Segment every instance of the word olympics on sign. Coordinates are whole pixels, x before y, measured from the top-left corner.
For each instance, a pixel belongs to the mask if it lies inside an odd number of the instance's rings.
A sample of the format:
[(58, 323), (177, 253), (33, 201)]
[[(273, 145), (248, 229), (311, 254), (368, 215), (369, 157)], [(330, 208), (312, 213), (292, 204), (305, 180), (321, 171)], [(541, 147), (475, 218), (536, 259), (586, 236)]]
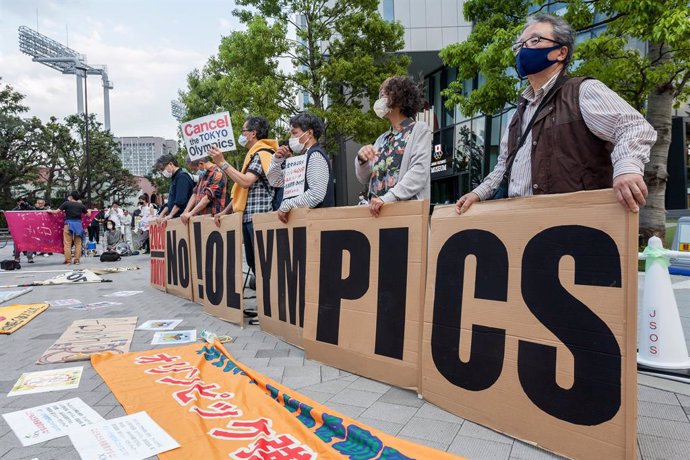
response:
[[(404, 202), (383, 206), (380, 218), (372, 218), (365, 207), (293, 210), (288, 224), (281, 223), (274, 212), (254, 216), (258, 312), (261, 328), (305, 349), (306, 357), (391, 384), (416, 389), (425, 399), (457, 415), (569, 457), (582, 459), (634, 457), (636, 450), (636, 369), (637, 215), (623, 210), (610, 190), (481, 202), (459, 217), (452, 206), (436, 207), (429, 227), (428, 202)], [(224, 223), (220, 228), (191, 230), (174, 219), (166, 224), (167, 291), (188, 298), (209, 294), (209, 282), (225, 311), (238, 311), (226, 298), (241, 297), (237, 275), (239, 224)], [(198, 270), (203, 271), (203, 289), (191, 287)], [(242, 314), (229, 320), (242, 322)]]
[(220, 150), (224, 152), (236, 150), (236, 147), (229, 112), (224, 112), (202, 117), (183, 123), (181, 127), (186, 147), (192, 160), (196, 160), (205, 157), (210, 147), (214, 145), (218, 146)]

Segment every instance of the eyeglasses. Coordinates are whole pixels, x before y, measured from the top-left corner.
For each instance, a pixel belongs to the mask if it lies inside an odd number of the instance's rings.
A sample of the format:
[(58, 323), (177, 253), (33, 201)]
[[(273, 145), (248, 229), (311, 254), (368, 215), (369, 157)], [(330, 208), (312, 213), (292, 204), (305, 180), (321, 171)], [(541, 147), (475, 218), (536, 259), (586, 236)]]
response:
[(537, 46), (543, 40), (551, 42), (561, 46), (565, 46), (563, 44), (555, 40), (544, 37), (539, 36), (535, 36), (523, 41), (519, 41), (513, 44), (511, 47), (512, 52), (516, 54), (524, 47), (529, 48), (533, 48)]
[(242, 129), (241, 132), (251, 132), (255, 130), (246, 129)]

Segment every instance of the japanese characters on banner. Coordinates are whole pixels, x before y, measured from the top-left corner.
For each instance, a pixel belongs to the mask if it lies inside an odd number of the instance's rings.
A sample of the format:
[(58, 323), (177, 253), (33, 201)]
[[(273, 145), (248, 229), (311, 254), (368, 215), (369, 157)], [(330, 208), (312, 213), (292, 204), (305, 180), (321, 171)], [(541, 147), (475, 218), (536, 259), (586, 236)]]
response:
[(166, 289), (166, 279), (165, 246), (166, 235), (165, 230), (166, 220), (158, 224), (153, 224), (149, 225), (149, 238), (151, 262), (150, 282), (151, 286), (163, 291)]
[[(366, 207), (291, 210), (288, 224), (280, 223), (274, 213), (254, 215), (257, 306), (262, 329), (305, 349), (307, 357), (391, 384), (417, 389), (427, 400), (459, 416), (572, 458), (622, 458), (634, 456), (636, 433), (636, 306), (637, 215), (626, 212), (608, 190), (477, 203), (464, 216), (457, 216), (453, 207), (436, 207), (428, 234), (428, 204), (414, 201), (385, 205), (379, 218), (371, 218)], [(205, 246), (219, 246), (224, 232), (216, 228), (218, 243), (209, 243), (201, 222), (199, 249), (188, 243), (185, 227), (175, 223), (177, 236), (172, 236), (170, 221), (166, 230), (168, 292), (174, 270), (187, 275), (184, 294), (191, 298), (190, 270), (180, 268), (192, 258), (188, 253), (201, 252), (205, 298), (210, 273), (205, 271)], [(214, 293), (218, 282), (229, 284), (227, 272), (214, 272)], [(211, 266), (219, 259), (217, 248)]]
[(306, 174), (306, 170), (307, 154), (295, 156), (289, 158), (285, 161), (284, 180), (284, 196), (283, 194), (284, 199), (295, 197), (304, 193)]
[(307, 250), (307, 216), (312, 210), (298, 208), (292, 210), (287, 224), (280, 222), (275, 213), (255, 214), (253, 218), (256, 279), (257, 310), (262, 330), (282, 338), (291, 344), (302, 347), (302, 330), (304, 323)]
[(211, 146), (216, 145), (220, 150), (224, 152), (236, 150), (236, 146), (229, 112), (223, 112), (202, 117), (183, 123), (181, 126), (183, 137), (189, 155), (192, 160), (196, 160), (206, 157)]
[(392, 206), (384, 206), (379, 217), (375, 219), (370, 218), (369, 208), (360, 206), (311, 211), (308, 216), (307, 239), (307, 272), (306, 305), (303, 339), (305, 351), (310, 358), (365, 376), (402, 387), (416, 387), (418, 382), (418, 358), (426, 268), (426, 246), (428, 230), (428, 201), (409, 201)]
[[(15, 246), (20, 251), (26, 251), (54, 253), (64, 253), (63, 233), (65, 222), (65, 213), (55, 213), (47, 211), (3, 211)], [(85, 230), (99, 210), (93, 210), (89, 213), (82, 216), (82, 225)]]
[(628, 212), (617, 202), (612, 190), (489, 202), (474, 206), (460, 219), (452, 206), (435, 209), (431, 224), (427, 294), (423, 331), (421, 392), (425, 399), (455, 414), (569, 457), (583, 459), (636, 457), (636, 376), (637, 214)]
[(166, 240), (165, 247), (166, 279), (166, 292), (192, 301), (194, 300), (191, 279), (191, 248), (189, 234), (189, 227), (178, 218), (166, 222), (165, 230)]
[(192, 271), (193, 289), (195, 300), (203, 305), (205, 311), (219, 318), (238, 324), (243, 325), (242, 264), (242, 213), (236, 213), (224, 216), (220, 220), (220, 227), (216, 226), (212, 217), (206, 216), (191, 219), (191, 238), (193, 246), (192, 255)]
[(400, 439), (359, 423), (287, 388), (238, 362), (216, 341), (214, 345), (194, 344), (172, 348), (129, 353), (124, 355), (100, 354), (92, 358), (92, 364), (129, 414), (144, 411), (179, 444), (179, 448), (160, 454), (162, 460), (201, 458), (234, 458), (238, 459), (267, 458), (304, 459), (381, 458), (458, 459), (456, 456)]
[(0, 334), (10, 334), (16, 331), (25, 325), (49, 307), (49, 303), (39, 303), (35, 304), (16, 304), (4, 307), (0, 307)]

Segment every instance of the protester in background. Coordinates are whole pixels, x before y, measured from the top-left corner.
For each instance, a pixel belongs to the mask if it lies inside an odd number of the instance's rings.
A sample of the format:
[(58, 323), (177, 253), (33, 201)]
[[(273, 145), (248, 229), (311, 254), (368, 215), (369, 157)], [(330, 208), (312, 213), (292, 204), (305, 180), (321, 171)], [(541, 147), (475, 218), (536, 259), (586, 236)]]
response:
[(123, 211), (123, 216), (121, 217), (123, 241), (127, 243), (131, 249), (133, 247), (132, 235), (133, 221), (133, 217), (129, 210), (125, 209)]
[(72, 261), (72, 245), (74, 244), (75, 248), (74, 253), (74, 265), (80, 264), (80, 259), (82, 252), (82, 240), (83, 236), (82, 215), (87, 213), (86, 207), (79, 201), (80, 197), (78, 192), (74, 191), (68, 196), (67, 201), (63, 202), (57, 210), (50, 212), (64, 212), (65, 216), (65, 223), (63, 231), (64, 255), (65, 259), (64, 264), (70, 264)]
[[(473, 203), (487, 199), (572, 192), (613, 187), (619, 203), (631, 212), (637, 212), (647, 196), (647, 188), (643, 180), (644, 166), (649, 160), (650, 150), (656, 141), (656, 132), (641, 114), (600, 81), (584, 77), (570, 78), (565, 75), (573, 54), (575, 42), (575, 31), (563, 18), (550, 15), (537, 15), (529, 18), (518, 40), (511, 49), (515, 52), (519, 76), (528, 78), (529, 85), (522, 93), (516, 110), (501, 141), (500, 152), (496, 166), (480, 185), (457, 201), (455, 210), (460, 214), (466, 212)], [(541, 109), (548, 112), (548, 116), (539, 116)]]
[[(50, 210), (50, 206), (46, 205), (46, 203), (44, 199), (37, 199), (34, 207), (36, 211), (48, 211)], [(44, 257), (48, 257), (53, 254), (51, 253), (42, 253), (42, 252), (37, 254), (37, 255), (41, 255)]]
[(227, 207), (215, 216), (215, 224), (220, 227), (220, 216), (234, 212), (243, 212), (242, 220), (243, 224), (243, 238), (246, 260), (253, 274), (250, 280), (250, 288), (254, 289), (255, 285), (254, 247), (253, 243), (254, 235), (252, 220), (253, 214), (272, 212), (273, 188), (269, 185), (266, 175), (271, 163), (273, 155), (278, 147), (277, 141), (268, 138), (269, 130), (269, 123), (264, 117), (250, 116), (245, 119), (242, 129), (242, 133), (238, 138), (238, 144), (248, 149), (241, 171), (226, 162), (220, 149), (214, 146), (210, 149), (209, 154), (212, 159), (234, 183), (231, 192), (231, 200)]
[(152, 193), (150, 199), (150, 204), (156, 211), (156, 215), (160, 207), (159, 203), (160, 197), (160, 196), (155, 193)]
[(105, 216), (106, 208), (101, 204), (99, 211), (91, 222), (87, 228), (88, 238), (88, 242), (94, 242), (99, 245), (100, 241), (100, 226), (105, 220)]
[(358, 196), (358, 205), (368, 205), (369, 202), (368, 201), (365, 197), (365, 196), (364, 192), (360, 192)]
[(420, 87), (408, 77), (391, 77), (384, 81), (380, 88), (379, 97), (372, 108), (378, 117), (387, 119), (391, 124), (391, 128), (380, 136), (373, 145), (365, 145), (361, 147), (355, 160), (355, 174), (360, 183), (369, 185), (369, 206), (371, 214), (377, 218), (384, 203), (408, 200), (424, 200), (430, 197), (430, 166), (432, 150), (432, 132), (426, 123), (414, 120), (424, 103)]
[[(31, 211), (35, 210), (34, 206), (30, 205), (26, 199), (22, 198), (18, 198), (16, 202), (16, 206), (12, 211)], [(34, 264), (34, 257), (35, 253), (30, 251), (23, 251), (24, 255), (27, 257), (28, 263)], [(16, 245), (13, 253), (15, 262), (20, 262), (21, 256), (21, 252), (17, 250)]]
[(121, 230), (117, 228), (111, 220), (106, 223), (106, 231), (105, 235), (106, 239), (105, 250), (108, 251), (115, 251), (117, 244), (121, 242), (123, 237)]
[(333, 174), (328, 156), (318, 142), (318, 138), (323, 134), (324, 126), (322, 120), (311, 114), (304, 112), (294, 116), (290, 119), (291, 135), (288, 146), (280, 146), (273, 158), (267, 175), (270, 185), (274, 187), (284, 187), (284, 171), (282, 167), (285, 160), (293, 154), (307, 154), (304, 192), (296, 197), (284, 198), (278, 210), (278, 217), (282, 222), (287, 223), (290, 210), (299, 207), (311, 208), (330, 207), (335, 206), (333, 179)]
[(113, 222), (117, 228), (121, 228), (122, 226), (121, 218), (123, 214), (123, 211), (119, 203), (116, 201), (112, 203), (111, 208), (106, 211), (105, 216), (106, 220), (109, 220)]
[(186, 165), (188, 169), (191, 173), (192, 178), (195, 184), (199, 182), (200, 176), (201, 178), (200, 173), (197, 162), (193, 161), (189, 155), (187, 155), (186, 160)]
[(194, 188), (194, 181), (191, 175), (187, 171), (182, 168), (178, 167), (177, 159), (171, 154), (165, 154), (158, 158), (155, 164), (155, 169), (161, 172), (164, 177), (171, 179), (166, 205), (159, 214), (158, 218), (167, 220), (178, 217), (183, 213), (185, 208), (188, 203)]
[(150, 202), (148, 194), (144, 193), (139, 197), (138, 208), (140, 211), (141, 220), (138, 225), (137, 229), (138, 237), (138, 247), (144, 250), (147, 255), (150, 251), (149, 240), (149, 224), (156, 219), (156, 210)]
[(181, 217), (182, 222), (186, 224), (193, 215), (214, 215), (222, 211), (226, 205), (226, 194), (227, 184), (224, 173), (207, 157), (193, 161), (193, 166), (196, 166), (201, 173), (199, 182), (193, 190), (193, 194), (190, 199)]

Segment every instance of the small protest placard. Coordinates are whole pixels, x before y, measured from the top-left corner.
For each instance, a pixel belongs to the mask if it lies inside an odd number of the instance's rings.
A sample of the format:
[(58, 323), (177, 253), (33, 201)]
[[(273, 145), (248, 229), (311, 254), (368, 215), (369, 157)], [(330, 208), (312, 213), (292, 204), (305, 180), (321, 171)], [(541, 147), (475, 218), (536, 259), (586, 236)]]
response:
[(236, 150), (236, 146), (233, 133), (229, 112), (224, 112), (202, 117), (183, 123), (181, 127), (186, 147), (192, 160), (196, 160), (206, 156), (209, 149), (212, 145), (216, 145), (224, 152)]
[(7, 396), (9, 397), (13, 396), (31, 394), (71, 389), (78, 388), (84, 366), (75, 367), (27, 373), (23, 373)]
[(300, 195), (304, 193), (306, 173), (306, 168), (307, 154), (289, 158), (285, 161), (284, 181), (284, 198), (292, 198)]

